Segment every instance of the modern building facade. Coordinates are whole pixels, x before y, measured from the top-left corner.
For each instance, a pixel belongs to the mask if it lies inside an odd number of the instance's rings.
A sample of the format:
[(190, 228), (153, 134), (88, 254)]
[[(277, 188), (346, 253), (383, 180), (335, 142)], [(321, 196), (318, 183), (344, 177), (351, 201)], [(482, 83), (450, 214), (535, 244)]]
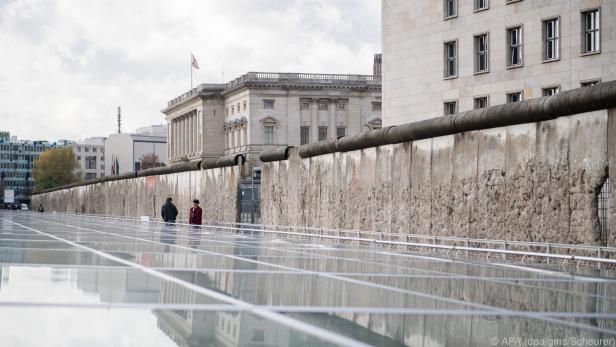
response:
[(165, 124), (159, 124), (157, 125), (153, 125), (137, 128), (135, 131), (136, 134), (153, 136), (157, 136), (166, 137), (167, 135), (167, 125)]
[(382, 2), (383, 83), (384, 125), (402, 124), (478, 108), (544, 96), (579, 87), (616, 79), (616, 2), (611, 0), (553, 0), (549, 1), (531, 0), (390, 0)]
[(220, 156), (226, 154), (243, 153), (248, 161), (256, 160), (262, 151), (281, 146), (296, 146), (312, 142), (357, 134), (361, 132), (381, 127), (381, 80), (370, 75), (351, 75), (250, 72), (226, 84), (203, 84), (168, 102), (168, 106), (163, 111), (169, 124), (169, 143), (170, 163)]
[(167, 161), (167, 139), (163, 136), (153, 136), (137, 134), (122, 133), (109, 135), (105, 141), (104, 158), (104, 165), (105, 175), (116, 175), (125, 173), (138, 171), (143, 169), (164, 166)]
[(32, 174), (34, 163), (41, 153), (55, 146), (56, 145), (46, 141), (39, 141), (19, 140), (15, 137), (10, 137), (9, 132), (0, 132), (0, 194), (3, 194), (4, 189), (13, 189), (15, 193), (15, 203), (28, 203), (30, 194), (35, 190), (35, 183)]
[(79, 174), (82, 179), (89, 180), (99, 177), (103, 177), (105, 174), (105, 145), (106, 137), (92, 137), (94, 138), (89, 138), (82, 141), (71, 143), (68, 146), (72, 148), (75, 154), (77, 162), (79, 163)]

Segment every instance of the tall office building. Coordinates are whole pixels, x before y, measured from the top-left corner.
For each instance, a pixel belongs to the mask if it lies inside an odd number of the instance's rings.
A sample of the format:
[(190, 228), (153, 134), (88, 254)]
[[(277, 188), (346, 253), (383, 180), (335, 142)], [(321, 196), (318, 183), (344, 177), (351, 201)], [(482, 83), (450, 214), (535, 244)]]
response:
[(32, 173), (34, 162), (40, 155), (43, 152), (55, 146), (56, 145), (46, 141), (41, 141), (19, 140), (15, 137), (11, 137), (9, 132), (0, 132), (0, 194), (3, 194), (4, 189), (13, 189), (15, 193), (15, 203), (28, 203), (30, 198), (30, 194), (35, 190), (35, 185)]
[(548, 0), (388, 0), (382, 2), (383, 77), (384, 81), (383, 98), (384, 111), (383, 120), (385, 125), (402, 124), (483, 107), (551, 95), (562, 91), (616, 79), (616, 0)]

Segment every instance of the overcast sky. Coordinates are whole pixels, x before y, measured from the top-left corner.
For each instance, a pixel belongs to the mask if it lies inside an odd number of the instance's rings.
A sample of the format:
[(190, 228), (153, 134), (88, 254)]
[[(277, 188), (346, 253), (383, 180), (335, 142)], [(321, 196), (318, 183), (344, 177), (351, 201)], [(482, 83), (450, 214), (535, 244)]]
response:
[(380, 51), (380, 0), (173, 0), (0, 0), (0, 130), (7, 130), (21, 139), (81, 139), (92, 136), (105, 136), (116, 131), (116, 108), (122, 105), (123, 131), (129, 132), (140, 126), (164, 123), (161, 111), (168, 101), (190, 88), (190, 53), (194, 52), (201, 69), (194, 72), (195, 85), (202, 82), (220, 82), (227, 81), (249, 71), (303, 72), (371, 74), (373, 53)]

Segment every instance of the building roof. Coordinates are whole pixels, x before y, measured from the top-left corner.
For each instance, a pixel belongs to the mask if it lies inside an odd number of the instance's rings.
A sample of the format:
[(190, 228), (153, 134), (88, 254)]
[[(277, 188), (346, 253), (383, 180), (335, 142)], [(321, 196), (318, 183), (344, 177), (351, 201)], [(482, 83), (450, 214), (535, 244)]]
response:
[(336, 74), (296, 73), (253, 72), (249, 72), (225, 84), (202, 84), (167, 102), (167, 107), (161, 112), (166, 113), (176, 107), (198, 97), (217, 96), (224, 96), (246, 87), (260, 88), (267, 87), (290, 88), (319, 88), (372, 89), (376, 91), (381, 91), (381, 77), (369, 75)]

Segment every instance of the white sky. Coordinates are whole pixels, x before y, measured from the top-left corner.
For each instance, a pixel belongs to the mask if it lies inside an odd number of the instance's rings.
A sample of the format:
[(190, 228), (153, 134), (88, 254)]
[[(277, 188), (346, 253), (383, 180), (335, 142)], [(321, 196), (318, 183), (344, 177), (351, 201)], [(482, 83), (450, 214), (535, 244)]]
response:
[(21, 139), (79, 139), (92, 136), (105, 136), (117, 130), (116, 108), (122, 106), (124, 132), (132, 131), (137, 127), (165, 122), (161, 112), (167, 101), (188, 90), (190, 86), (190, 51), (194, 53), (201, 68), (194, 73), (194, 84), (205, 82), (222, 82), (223, 64), (225, 82), (250, 71), (371, 74), (373, 54), (380, 51), (380, 0), (139, 0), (0, 0), (0, 130), (7, 130)]

